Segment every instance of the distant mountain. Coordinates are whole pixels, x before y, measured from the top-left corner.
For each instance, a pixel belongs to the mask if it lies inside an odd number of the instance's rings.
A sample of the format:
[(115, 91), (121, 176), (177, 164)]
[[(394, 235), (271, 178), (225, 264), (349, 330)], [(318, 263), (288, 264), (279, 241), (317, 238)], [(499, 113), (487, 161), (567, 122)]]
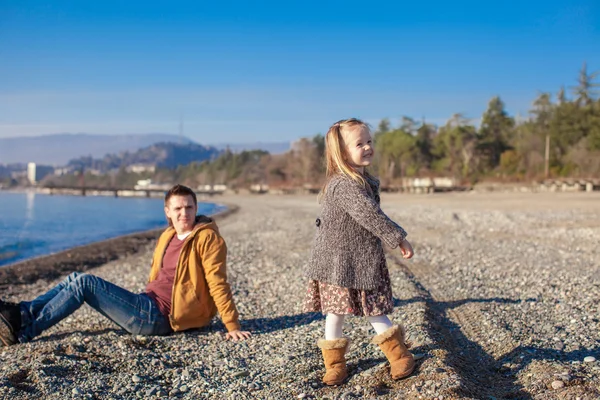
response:
[(0, 138), (0, 164), (35, 162), (39, 164), (60, 166), (66, 165), (69, 160), (85, 156), (90, 156), (94, 158), (100, 158), (108, 154), (113, 154), (127, 151), (131, 152), (157, 143), (168, 142), (182, 144), (196, 143), (185, 137), (175, 135), (158, 133), (144, 134), (108, 135), (79, 133), (75, 134), (64, 133), (30, 137)]
[(200, 162), (218, 157), (221, 151), (214, 147), (201, 145), (194, 143), (183, 144), (173, 143), (158, 143), (138, 150), (134, 152), (121, 152), (118, 154), (108, 154), (99, 160), (88, 156), (75, 159), (69, 161), (68, 166), (76, 170), (83, 168), (86, 170), (93, 169), (104, 173), (118, 168), (131, 166), (136, 164), (151, 165), (158, 167), (173, 168), (193, 162)]
[(272, 154), (280, 154), (289, 151), (291, 146), (290, 142), (255, 142), (253, 143), (234, 143), (228, 144), (224, 143), (214, 144), (213, 146), (220, 150), (224, 150), (228, 147), (232, 152), (237, 153), (246, 150), (263, 150), (268, 152)]

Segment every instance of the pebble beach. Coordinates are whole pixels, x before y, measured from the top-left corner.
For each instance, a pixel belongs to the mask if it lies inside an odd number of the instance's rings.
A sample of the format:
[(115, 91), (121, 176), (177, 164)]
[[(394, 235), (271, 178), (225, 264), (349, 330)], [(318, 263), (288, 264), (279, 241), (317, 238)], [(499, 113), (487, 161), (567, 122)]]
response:
[[(161, 337), (131, 336), (86, 305), (30, 343), (0, 348), (0, 398), (7, 399), (486, 399), (600, 399), (600, 193), (487, 193), (465, 192), (427, 195), (382, 194), (382, 209), (408, 232), (416, 256), (405, 261), (398, 250), (388, 249), (387, 257), (395, 303), (392, 321), (405, 325), (418, 368), (408, 379), (392, 381), (383, 353), (370, 342), (375, 333), (364, 318), (347, 317), (344, 332), (352, 341), (347, 357), (350, 376), (346, 383), (332, 388), (322, 385), (323, 363), (316, 341), (323, 336), (324, 316), (302, 311), (307, 282), (302, 273), (308, 260), (319, 209), (316, 196), (238, 195), (218, 197), (218, 202), (230, 204), (233, 211), (217, 220), (228, 247), (228, 275), (244, 329), (253, 332), (250, 340), (239, 342), (224, 341), (224, 328), (217, 317), (209, 327)], [(137, 293), (143, 291), (148, 277), (154, 237), (146, 233), (133, 249), (87, 267), (85, 259), (71, 268), (90, 272)], [(0, 273), (0, 297), (10, 301), (28, 300), (48, 290), (70, 272), (64, 268), (58, 273), (34, 273), (27, 279), (15, 279), (15, 273)], [(55, 269), (68, 251), (53, 256), (48, 268)], [(113, 247), (114, 240), (95, 244), (95, 253)]]

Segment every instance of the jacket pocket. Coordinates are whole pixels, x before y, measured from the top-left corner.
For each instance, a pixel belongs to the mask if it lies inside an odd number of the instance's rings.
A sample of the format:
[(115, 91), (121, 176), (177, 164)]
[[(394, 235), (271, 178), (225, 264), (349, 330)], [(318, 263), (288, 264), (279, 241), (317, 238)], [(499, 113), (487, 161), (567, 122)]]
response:
[(191, 317), (192, 318), (198, 315), (202, 307), (200, 300), (196, 294), (194, 286), (191, 282), (185, 282), (178, 288), (176, 290), (173, 297), (172, 312), (172, 316), (175, 321), (187, 320)]

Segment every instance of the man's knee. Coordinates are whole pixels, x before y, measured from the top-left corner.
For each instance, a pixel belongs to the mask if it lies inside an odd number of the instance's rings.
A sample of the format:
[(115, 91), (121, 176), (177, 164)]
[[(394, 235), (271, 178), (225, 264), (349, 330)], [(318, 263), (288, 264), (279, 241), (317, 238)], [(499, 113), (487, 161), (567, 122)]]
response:
[(75, 281), (78, 277), (82, 275), (84, 273), (78, 272), (72, 272), (72, 273), (68, 275), (68, 280), (73, 281)]
[(85, 273), (81, 273), (77, 272), (74, 281), (73, 279), (73, 284), (80, 288), (87, 288), (91, 287), (95, 282), (96, 284), (97, 277), (93, 275)]

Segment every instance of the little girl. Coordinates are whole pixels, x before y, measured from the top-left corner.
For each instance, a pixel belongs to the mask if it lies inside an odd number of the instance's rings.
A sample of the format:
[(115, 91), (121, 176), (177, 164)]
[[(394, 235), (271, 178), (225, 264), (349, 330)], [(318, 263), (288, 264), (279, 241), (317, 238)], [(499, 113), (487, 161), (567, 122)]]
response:
[(309, 265), (306, 274), (310, 279), (305, 308), (309, 311), (320, 311), (326, 315), (325, 338), (318, 341), (318, 346), (322, 351), (326, 372), (322, 381), (328, 385), (340, 385), (347, 376), (345, 355), (350, 341), (341, 334), (345, 315), (365, 316), (378, 334), (372, 340), (381, 348), (391, 365), (391, 375), (394, 380), (409, 376), (414, 368), (414, 359), (404, 343), (404, 330), (402, 326), (393, 325), (386, 315), (393, 312), (391, 285), (382, 242), (393, 248), (399, 247), (404, 258), (411, 258), (413, 254), (412, 245), (404, 238), (408, 235), (403, 229), (384, 214), (380, 208), (379, 181), (364, 169), (371, 164), (374, 152), (369, 127), (362, 121), (353, 118), (334, 123), (326, 134), (327, 181), (320, 195), (322, 206), (321, 216), (316, 220), (317, 231)]

